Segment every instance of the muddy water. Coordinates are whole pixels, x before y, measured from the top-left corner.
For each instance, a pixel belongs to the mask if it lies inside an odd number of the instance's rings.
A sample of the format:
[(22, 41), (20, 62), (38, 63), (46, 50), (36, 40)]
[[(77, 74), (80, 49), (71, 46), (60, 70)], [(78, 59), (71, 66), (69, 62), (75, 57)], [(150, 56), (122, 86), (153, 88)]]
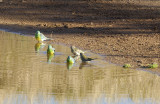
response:
[[(66, 60), (67, 56), (72, 55), (69, 47), (62, 45), (54, 44), (50, 42), (46, 42), (42, 44), (38, 44), (33, 37), (29, 36), (25, 36), (3, 32), (0, 32), (0, 104), (160, 104), (160, 76), (143, 71), (130, 69), (124, 69), (119, 66), (105, 62), (101, 56), (91, 53), (87, 51), (86, 54), (88, 57), (99, 58), (87, 64), (81, 63), (78, 57), (75, 64), (71, 65), (66, 65)], [(52, 44), (56, 51), (55, 55), (47, 57), (46, 52), (48, 44)]]

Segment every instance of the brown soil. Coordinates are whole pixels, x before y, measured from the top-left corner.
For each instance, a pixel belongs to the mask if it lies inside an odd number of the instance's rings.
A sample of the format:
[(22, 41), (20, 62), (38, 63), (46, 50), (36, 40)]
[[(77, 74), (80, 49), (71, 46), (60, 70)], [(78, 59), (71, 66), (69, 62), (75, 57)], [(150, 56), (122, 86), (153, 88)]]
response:
[[(128, 63), (135, 67), (137, 67), (155, 62), (160, 63), (160, 15), (160, 11), (158, 6), (132, 4), (132, 3), (101, 2), (88, 2), (82, 1), (68, 2), (62, 2), (57, 2), (42, 4), (20, 3), (0, 3), (0, 28), (4, 29), (8, 29), (15, 32), (20, 32), (24, 34), (34, 35), (37, 29), (38, 30), (47, 35), (52, 37), (56, 43), (63, 43), (67, 45), (74, 45), (80, 48), (85, 50), (89, 50), (93, 52), (98, 53), (103, 55), (107, 61), (118, 64), (123, 65), (124, 63)], [(152, 70), (156, 72), (160, 72), (159, 68)], [(150, 70), (149, 68), (145, 70)]]

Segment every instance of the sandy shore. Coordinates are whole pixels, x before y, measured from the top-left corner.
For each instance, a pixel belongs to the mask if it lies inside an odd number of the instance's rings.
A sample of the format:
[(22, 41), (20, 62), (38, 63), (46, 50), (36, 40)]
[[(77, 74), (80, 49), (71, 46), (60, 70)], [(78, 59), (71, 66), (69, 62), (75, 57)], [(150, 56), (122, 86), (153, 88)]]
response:
[[(143, 5), (118, 3), (106, 2), (54, 2), (50, 4), (40, 4), (14, 3), (11, 4), (7, 3), (0, 3), (0, 29), (7, 29), (16, 32), (20, 32), (27, 35), (34, 35), (37, 29), (46, 35), (53, 38), (55, 43), (62, 43), (68, 45), (74, 45), (80, 48), (85, 50), (89, 50), (95, 53), (98, 53), (104, 56), (106, 60), (116, 64), (122, 65), (126, 63), (130, 64), (135, 68), (148, 64), (155, 62), (160, 63), (160, 35), (159, 31), (160, 27), (160, 9), (156, 6), (147, 6)], [(160, 73), (160, 68), (151, 70)], [(152, 69), (145, 69), (150, 70)]]

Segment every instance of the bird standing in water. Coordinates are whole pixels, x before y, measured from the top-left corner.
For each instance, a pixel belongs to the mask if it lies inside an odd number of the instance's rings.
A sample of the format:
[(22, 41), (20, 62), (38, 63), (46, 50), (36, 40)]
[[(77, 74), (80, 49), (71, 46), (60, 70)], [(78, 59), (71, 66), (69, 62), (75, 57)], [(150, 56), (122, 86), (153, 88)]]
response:
[(71, 64), (75, 63), (74, 57), (73, 59), (71, 56), (68, 56), (67, 61), (67, 63), (73, 63)]
[(70, 69), (72, 68), (74, 63), (75, 63), (75, 59), (71, 56), (68, 56), (67, 59), (67, 69), (71, 70)]
[(82, 61), (82, 62), (86, 62), (88, 61), (95, 60), (93, 58), (89, 58), (82, 53), (80, 53), (80, 57)]
[(48, 45), (47, 54), (51, 54), (50, 55), (55, 53), (55, 48), (54, 48), (50, 45)]
[(50, 38), (48, 38), (45, 36), (39, 31), (38, 30), (35, 34), (36, 41), (37, 39), (39, 43), (40, 42), (47, 40), (53, 40)]
[(76, 48), (75, 46), (71, 46), (70, 49), (71, 47), (71, 51), (74, 55), (79, 56), (81, 54), (79, 53), (83, 53), (85, 52), (81, 50)]

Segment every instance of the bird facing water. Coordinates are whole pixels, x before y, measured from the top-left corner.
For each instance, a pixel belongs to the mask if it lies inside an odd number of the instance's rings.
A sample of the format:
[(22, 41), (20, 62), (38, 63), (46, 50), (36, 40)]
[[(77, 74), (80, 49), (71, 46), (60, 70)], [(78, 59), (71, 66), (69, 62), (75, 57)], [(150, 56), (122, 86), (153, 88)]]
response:
[(71, 64), (75, 63), (74, 57), (73, 59), (71, 56), (68, 56), (67, 59), (67, 63), (73, 63)]
[(82, 62), (86, 62), (88, 61), (95, 60), (93, 58), (89, 58), (82, 53), (80, 53), (80, 57), (82, 61)]
[(55, 48), (54, 48), (50, 45), (48, 45), (47, 54), (54, 54), (55, 52)]
[(48, 38), (45, 36), (39, 31), (38, 30), (35, 34), (36, 41), (37, 39), (38, 41), (39, 42), (47, 40), (53, 40), (50, 38)]
[(81, 50), (76, 48), (75, 46), (71, 46), (70, 49), (71, 47), (71, 51), (74, 55), (78, 55), (77, 56), (81, 54), (79, 53), (83, 53), (85, 52)]

